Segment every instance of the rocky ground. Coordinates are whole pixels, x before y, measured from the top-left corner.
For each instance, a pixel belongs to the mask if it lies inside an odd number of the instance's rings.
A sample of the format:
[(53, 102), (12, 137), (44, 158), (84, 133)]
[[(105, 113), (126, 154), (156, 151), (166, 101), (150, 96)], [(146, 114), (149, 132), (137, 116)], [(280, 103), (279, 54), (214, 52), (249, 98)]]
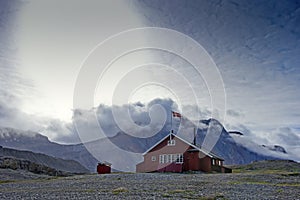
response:
[[(210, 174), (166, 174), (158, 173), (138, 174), (132, 173), (97, 175), (81, 175), (57, 178), (43, 175), (37, 179), (36, 173), (32, 178), (26, 178), (22, 180), (15, 180), (16, 177), (11, 176), (11, 179), (3, 176), (3, 171), (1, 171), (0, 192), (0, 199), (294, 199), (300, 199), (300, 176), (298, 172), (280, 173), (269, 173), (265, 174), (257, 173)], [(10, 172), (16, 174), (21, 173), (16, 171), (10, 170)]]

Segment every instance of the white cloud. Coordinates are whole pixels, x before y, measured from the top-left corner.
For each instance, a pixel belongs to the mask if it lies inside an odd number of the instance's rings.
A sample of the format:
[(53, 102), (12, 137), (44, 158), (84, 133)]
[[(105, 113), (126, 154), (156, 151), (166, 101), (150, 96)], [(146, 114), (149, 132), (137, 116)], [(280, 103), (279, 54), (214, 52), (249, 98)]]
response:
[[(173, 1), (171, 5), (166, 2), (156, 1), (141, 1), (140, 7), (146, 16), (145, 23), (152, 26), (158, 26), (170, 28), (180, 31), (190, 36), (197, 41), (210, 53), (220, 70), (224, 81), (227, 97), (227, 116), (226, 123), (231, 126), (241, 124), (248, 128), (254, 137), (266, 141), (270, 140), (267, 134), (262, 134), (281, 127), (299, 127), (300, 111), (299, 103), (300, 93), (300, 65), (300, 47), (299, 10), (296, 2), (290, 1), (249, 2), (231, 1), (224, 0), (218, 2), (210, 1), (188, 1)], [(233, 111), (241, 112), (242, 116), (234, 116)]]
[[(122, 27), (103, 18), (105, 26), (100, 26), (98, 11), (93, 9), (93, 15), (87, 15), (84, 21), (81, 14), (81, 6), (77, 3), (74, 11), (65, 2), (59, 9), (67, 8), (70, 16), (61, 11), (56, 17), (51, 11), (56, 10), (56, 6), (52, 1), (46, 2), (52, 9), (44, 10), (43, 2), (27, 4), (20, 22), (28, 25), (31, 29), (24, 29), (19, 34), (22, 44), (22, 53), (23, 63), (17, 59), (18, 44), (13, 37), (18, 30), (14, 20), (18, 13), (17, 1), (1, 1), (0, 34), (0, 125), (32, 130), (37, 131), (41, 130), (53, 140), (65, 142), (70, 141), (78, 141), (78, 136), (71, 123), (56, 119), (52, 116), (60, 117), (59, 112), (67, 112), (67, 116), (71, 115), (72, 90), (79, 64), (93, 46), (113, 33), (130, 28), (145, 25), (165, 27), (177, 30), (190, 36), (201, 44), (210, 54), (218, 66), (224, 80), (227, 97), (227, 118), (225, 122), (225, 128), (240, 131), (260, 143), (277, 143), (291, 149), (295, 149), (299, 140), (299, 128), (300, 110), (299, 104), (300, 94), (300, 40), (299, 11), (294, 1), (245, 2), (231, 1), (175, 1), (171, 4), (166, 1), (139, 1), (134, 5), (138, 6), (138, 10), (126, 7), (126, 11), (132, 19), (136, 16), (140, 17), (132, 21), (126, 19), (127, 14), (118, 15), (107, 13), (109, 17), (121, 19), (124, 23)], [(92, 119), (96, 113), (110, 135), (114, 135), (119, 130), (112, 119), (111, 107), (101, 105), (96, 110), (76, 111), (73, 120), (93, 134), (97, 134), (97, 125)], [(184, 65), (177, 68), (185, 72), (189, 81), (196, 83), (198, 91), (201, 91), (200, 106), (186, 104), (178, 108), (183, 110), (192, 120), (209, 118), (211, 114), (209, 94), (202, 80)], [(144, 109), (148, 106), (140, 104), (137, 106), (128, 105), (123, 108), (131, 108), (132, 120), (149, 123), (149, 113)], [(65, 17), (74, 16), (78, 24), (71, 25), (66, 17), (60, 20), (60, 15)], [(25, 112), (30, 108), (35, 109), (34, 116)], [(48, 18), (39, 17), (43, 11), (47, 11)], [(177, 86), (185, 94), (179, 83), (174, 81), (173, 85)], [(54, 115), (46, 118), (43, 111)], [(85, 29), (86, 22), (94, 24)], [(112, 27), (111, 31), (102, 27)], [(186, 95), (184, 99), (189, 100), (190, 96)], [(124, 120), (124, 126), (128, 125)], [(69, 29), (64, 28), (69, 25)], [(168, 61), (169, 57), (164, 57)]]

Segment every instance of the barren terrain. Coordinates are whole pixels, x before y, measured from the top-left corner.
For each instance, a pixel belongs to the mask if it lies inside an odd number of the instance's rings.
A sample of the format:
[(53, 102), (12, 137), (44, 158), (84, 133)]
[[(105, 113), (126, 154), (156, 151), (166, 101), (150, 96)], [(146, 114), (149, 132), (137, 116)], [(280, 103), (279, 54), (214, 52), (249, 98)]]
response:
[[(137, 174), (128, 174), (124, 173), (100, 175), (81, 175), (66, 177), (54, 177), (42, 176), (38, 178), (35, 176), (21, 180), (9, 180), (9, 176), (0, 182), (0, 199), (294, 199), (300, 199), (300, 184), (299, 173), (293, 172), (289, 173), (270, 173), (266, 174), (256, 173), (211, 174), (163, 174), (159, 173)], [(11, 170), (10, 173), (17, 173)]]

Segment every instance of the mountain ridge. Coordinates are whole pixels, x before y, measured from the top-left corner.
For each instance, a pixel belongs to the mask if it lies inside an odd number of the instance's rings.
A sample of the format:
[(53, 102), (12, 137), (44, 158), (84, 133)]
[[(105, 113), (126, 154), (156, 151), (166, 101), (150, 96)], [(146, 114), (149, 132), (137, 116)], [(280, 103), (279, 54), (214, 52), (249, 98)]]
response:
[[(83, 144), (67, 145), (63, 145), (52, 142), (46, 137), (37, 133), (30, 136), (26, 136), (26, 132), (19, 134), (14, 133), (14, 129), (10, 129), (4, 128), (0, 129), (0, 138), (1, 136), (0, 145), (12, 148), (14, 148), (42, 153), (60, 158), (73, 160), (77, 161), (92, 172), (95, 172), (97, 163), (100, 161), (107, 161), (112, 163), (114, 168), (114, 161), (120, 165), (120, 163), (127, 167), (126, 169), (133, 172), (135, 168), (135, 163), (138, 163), (138, 158), (125, 159), (119, 154), (114, 154), (110, 148), (113, 145), (124, 152), (129, 152), (141, 154), (164, 137), (169, 134), (169, 124), (165, 124), (163, 128), (157, 134), (147, 138), (142, 138), (134, 137), (122, 132), (118, 132), (115, 136), (104, 138)], [(211, 129), (212, 134), (216, 134), (216, 131), (221, 131), (220, 135), (211, 151), (225, 160), (225, 164), (229, 165), (238, 164), (245, 164), (260, 160), (287, 159), (288, 155), (283, 153), (285, 150), (278, 147), (275, 150), (281, 149), (281, 151), (276, 151), (272, 148), (267, 148), (262, 145), (259, 145), (246, 140), (246, 143), (251, 145), (246, 145), (239, 141), (241, 140), (245, 140), (241, 134), (231, 134), (231, 132), (226, 130), (218, 120), (214, 119), (210, 119), (206, 120), (199, 120), (199, 121), (196, 137), (197, 146), (203, 147), (203, 143), (209, 129)], [(182, 119), (182, 128), (174, 127), (175, 133), (187, 141), (192, 143), (193, 139), (193, 127), (195, 127), (195, 123), (187, 119)], [(98, 155), (96, 159), (87, 149), (87, 147)], [(103, 154), (103, 150), (108, 153)]]
[(18, 149), (7, 148), (0, 146), (0, 157), (5, 158), (13, 158), (15, 163), (15, 161), (25, 160), (29, 162), (29, 164), (31, 163), (35, 163), (42, 166), (46, 166), (53, 169), (65, 172), (72, 173), (88, 173), (89, 171), (78, 162), (73, 160), (68, 160), (60, 158), (53, 157), (45, 154), (32, 152), (33, 151), (16, 150)]
[(40, 153), (59, 158), (66, 159), (70, 159), (81, 163), (84, 167), (93, 172), (96, 171), (96, 166), (98, 161), (87, 151), (83, 144), (71, 145), (65, 145), (52, 142), (45, 136), (38, 133), (27, 135), (27, 131), (22, 131), (17, 129), (9, 128), (0, 128), (0, 144), (4, 147), (27, 151), (31, 151), (36, 153)]

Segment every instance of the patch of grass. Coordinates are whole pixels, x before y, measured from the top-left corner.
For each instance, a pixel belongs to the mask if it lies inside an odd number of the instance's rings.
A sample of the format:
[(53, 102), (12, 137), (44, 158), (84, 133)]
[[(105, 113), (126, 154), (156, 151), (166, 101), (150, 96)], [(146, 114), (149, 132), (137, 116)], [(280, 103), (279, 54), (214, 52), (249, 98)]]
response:
[(283, 191), (283, 189), (279, 189), (275, 192), (280, 193), (284, 192)]
[(218, 194), (217, 193), (216, 198), (219, 199), (225, 200), (226, 199), (224, 195), (222, 194)]
[(12, 182), (16, 182), (12, 180), (0, 180), (0, 184), (11, 183)]
[(109, 174), (135, 174), (135, 172), (112, 172)]
[(214, 195), (208, 196), (198, 196), (198, 193), (194, 191), (190, 190), (176, 189), (174, 190), (172, 190), (168, 191), (162, 195), (163, 197), (167, 198), (171, 198), (175, 196), (178, 197), (186, 199), (190, 199), (207, 200), (224, 200), (226, 199), (223, 194), (219, 193), (218, 193)]
[(273, 183), (263, 181), (251, 180), (250, 179), (247, 181), (232, 181), (227, 183), (229, 184), (233, 184), (231, 185), (240, 184), (249, 184), (264, 185), (279, 186), (294, 187), (300, 187), (300, 183)]
[(215, 196), (210, 196), (204, 197), (200, 197), (199, 200), (226, 200), (228, 199), (223, 196), (217, 196), (219, 195)]
[(200, 197), (197, 199), (202, 200), (216, 200), (219, 198), (216, 196), (202, 196), (204, 197)]
[(116, 195), (121, 193), (128, 192), (128, 189), (124, 187), (118, 187), (120, 188), (116, 188), (112, 190), (112, 193)]
[(172, 190), (167, 193), (173, 194), (180, 193), (186, 193), (187, 191), (180, 189), (174, 189), (176, 190)]
[(200, 200), (226, 200), (226, 199), (223, 194), (215, 194), (217, 195), (208, 196), (204, 196), (197, 198)]
[(280, 175), (285, 176), (300, 176), (300, 173), (298, 172), (289, 172), (287, 173), (283, 173)]
[(273, 184), (276, 186), (281, 186), (294, 187), (300, 187), (300, 183), (280, 183), (278, 184)]
[(237, 184), (251, 184), (266, 185), (275, 185), (273, 184), (268, 182), (260, 181), (230, 181), (232, 182), (228, 182), (228, 184), (236, 185)]
[(291, 173), (284, 170), (274, 169), (249, 169), (237, 168), (239, 169), (234, 169), (233, 168), (232, 173), (241, 173), (258, 174), (282, 174)]
[(168, 193), (164, 193), (163, 192), (162, 197), (167, 198), (171, 198), (172, 196)]
[(232, 181), (231, 181), (227, 183), (233, 185), (238, 184), (251, 184), (266, 185), (272, 185), (273, 183), (268, 182), (255, 179), (253, 178), (247, 177), (245, 178), (241, 178), (240, 180)]
[(300, 164), (296, 162), (289, 160), (266, 160), (262, 161), (259, 161), (244, 165), (241, 165), (231, 166), (232, 170), (233, 168), (233, 173), (246, 173), (265, 174), (273, 174), (288, 173), (292, 173), (299, 172), (300, 168)]

